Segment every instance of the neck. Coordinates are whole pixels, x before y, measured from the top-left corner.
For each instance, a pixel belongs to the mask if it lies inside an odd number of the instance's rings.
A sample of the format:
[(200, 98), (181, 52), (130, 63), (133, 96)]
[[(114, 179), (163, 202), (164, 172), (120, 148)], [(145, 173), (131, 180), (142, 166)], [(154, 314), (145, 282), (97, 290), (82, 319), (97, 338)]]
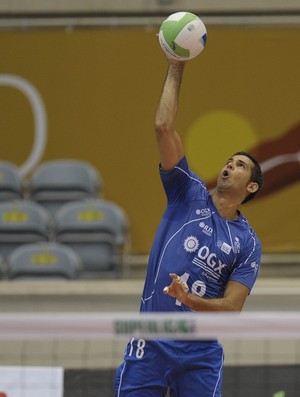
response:
[(238, 209), (241, 203), (241, 201), (236, 199), (236, 200), (233, 199), (220, 194), (216, 191), (212, 196), (212, 199), (218, 211), (221, 216), (227, 219), (234, 220), (238, 218)]

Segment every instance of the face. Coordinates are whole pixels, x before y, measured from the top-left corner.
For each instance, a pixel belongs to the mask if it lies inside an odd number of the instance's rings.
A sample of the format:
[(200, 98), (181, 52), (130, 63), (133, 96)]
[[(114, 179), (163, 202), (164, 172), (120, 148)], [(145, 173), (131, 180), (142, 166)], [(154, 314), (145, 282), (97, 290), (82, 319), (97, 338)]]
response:
[(223, 168), (222, 168), (217, 181), (217, 186), (219, 191), (222, 191), (230, 189), (233, 193), (242, 197), (246, 197), (250, 193), (256, 191), (258, 187), (257, 183), (251, 181), (251, 176), (254, 165), (251, 159), (246, 156), (242, 155), (235, 155), (227, 161)]

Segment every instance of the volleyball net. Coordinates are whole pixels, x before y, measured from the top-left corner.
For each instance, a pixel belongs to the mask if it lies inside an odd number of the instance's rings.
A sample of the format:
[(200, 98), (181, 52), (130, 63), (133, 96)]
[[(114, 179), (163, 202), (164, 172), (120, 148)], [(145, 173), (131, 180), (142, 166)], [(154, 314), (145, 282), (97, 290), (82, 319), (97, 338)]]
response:
[[(169, 339), (204, 340), (217, 338), (224, 345), (225, 359), (223, 390), (222, 397), (299, 397), (300, 383), (300, 312), (245, 312), (241, 313), (149, 313), (145, 314), (129, 313), (0, 313), (0, 395), (7, 397), (19, 397), (17, 384), (12, 377), (14, 372), (20, 385), (23, 397), (47, 396), (45, 389), (47, 381), (51, 397), (113, 397), (113, 384), (115, 370), (122, 361), (127, 341), (132, 338), (145, 339), (165, 338)], [(29, 385), (31, 389), (26, 395), (26, 389)]]

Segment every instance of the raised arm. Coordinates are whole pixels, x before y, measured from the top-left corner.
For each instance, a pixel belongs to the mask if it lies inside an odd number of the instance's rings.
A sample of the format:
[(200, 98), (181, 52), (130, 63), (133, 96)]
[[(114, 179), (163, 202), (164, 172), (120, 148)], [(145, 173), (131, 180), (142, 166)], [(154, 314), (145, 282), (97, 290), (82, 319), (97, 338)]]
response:
[(178, 101), (181, 82), (185, 63), (184, 62), (172, 61), (169, 60), (169, 64), (167, 74), (157, 109), (155, 120), (155, 130), (159, 149), (161, 166), (166, 171), (170, 170), (184, 157), (184, 148), (180, 137), (175, 129), (175, 123), (178, 107)]

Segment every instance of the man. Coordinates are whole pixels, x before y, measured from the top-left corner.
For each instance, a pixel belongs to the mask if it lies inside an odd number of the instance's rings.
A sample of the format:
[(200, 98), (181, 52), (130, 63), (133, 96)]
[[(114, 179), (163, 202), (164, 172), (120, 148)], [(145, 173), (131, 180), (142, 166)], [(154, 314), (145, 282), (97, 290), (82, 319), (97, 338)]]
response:
[[(263, 182), (259, 165), (253, 157), (243, 152), (237, 153), (228, 159), (219, 175), (215, 192), (211, 195), (207, 190), (204, 182), (189, 169), (182, 142), (175, 128), (179, 91), (185, 63), (168, 59), (168, 71), (156, 114), (155, 127), (160, 157), (160, 174), (167, 198), (168, 204), (158, 229), (150, 255), (149, 262), (141, 304), (141, 312), (224, 311), (241, 311), (248, 295), (256, 279), (260, 263), (261, 251), (261, 244), (246, 220), (237, 209), (241, 204), (252, 199), (261, 187)], [(119, 397), (164, 397), (168, 388), (172, 397), (220, 397), (223, 365), (223, 348), (217, 341), (184, 341), (132, 339), (128, 345), (123, 363), (117, 371), (115, 386), (115, 395)]]

